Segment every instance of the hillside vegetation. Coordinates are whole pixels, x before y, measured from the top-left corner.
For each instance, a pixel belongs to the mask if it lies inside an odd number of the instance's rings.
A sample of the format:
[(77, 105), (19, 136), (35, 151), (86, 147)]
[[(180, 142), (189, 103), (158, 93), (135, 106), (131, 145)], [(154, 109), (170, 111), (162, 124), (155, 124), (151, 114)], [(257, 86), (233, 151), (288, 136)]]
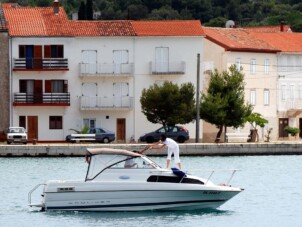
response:
[[(302, 0), (214, 0), (93, 0), (93, 10), (101, 12), (98, 20), (121, 20), (125, 19), (136, 20), (163, 20), (186, 19), (197, 19), (201, 21), (203, 25), (210, 26), (223, 27), (226, 21), (230, 19), (234, 21), (239, 26), (279, 25), (282, 22), (292, 25), (293, 31), (302, 31)], [(86, 5), (86, 0), (60, 0), (60, 4), (63, 6), (70, 17), (72, 13), (78, 13), (81, 3)], [(2, 2), (16, 2), (24, 6), (51, 6), (54, 0), (2, 0)]]

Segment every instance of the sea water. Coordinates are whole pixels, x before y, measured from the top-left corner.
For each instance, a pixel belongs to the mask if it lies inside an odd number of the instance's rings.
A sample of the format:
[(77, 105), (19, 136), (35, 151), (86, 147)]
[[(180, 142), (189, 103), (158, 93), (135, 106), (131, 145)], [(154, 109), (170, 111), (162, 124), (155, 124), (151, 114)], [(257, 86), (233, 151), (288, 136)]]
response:
[[(302, 156), (245, 156), (223, 157), (188, 157), (182, 156), (181, 159), (184, 170), (202, 177), (208, 177), (210, 172), (205, 171), (211, 169), (239, 169), (230, 184), (246, 189), (216, 210), (203, 210), (170, 212), (166, 211), (130, 212), (43, 212), (28, 207), (28, 192), (36, 185), (51, 179), (84, 179), (86, 173), (87, 165), (82, 157), (48, 158), (33, 158), (29, 157), (19, 158), (0, 158), (0, 227), (37, 226), (56, 226), (60, 227), (97, 226), (149, 227), (180, 226), (279, 226), (302, 226)], [(220, 177), (228, 179), (229, 175), (224, 175), (222, 170), (221, 174), (215, 173), (211, 179), (216, 183), (224, 182)], [(160, 165), (165, 166), (165, 157), (150, 157)]]

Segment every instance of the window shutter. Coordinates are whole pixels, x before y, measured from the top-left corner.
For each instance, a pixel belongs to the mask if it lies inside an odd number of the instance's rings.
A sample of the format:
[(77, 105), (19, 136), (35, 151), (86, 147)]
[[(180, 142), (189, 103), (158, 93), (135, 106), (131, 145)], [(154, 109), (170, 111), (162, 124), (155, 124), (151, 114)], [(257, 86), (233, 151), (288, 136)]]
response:
[(47, 93), (51, 93), (51, 80), (45, 80), (45, 92)]
[(45, 45), (44, 48), (44, 57), (47, 58), (51, 58), (51, 46), (49, 45)]
[(63, 91), (64, 93), (68, 93), (68, 80), (64, 80)]

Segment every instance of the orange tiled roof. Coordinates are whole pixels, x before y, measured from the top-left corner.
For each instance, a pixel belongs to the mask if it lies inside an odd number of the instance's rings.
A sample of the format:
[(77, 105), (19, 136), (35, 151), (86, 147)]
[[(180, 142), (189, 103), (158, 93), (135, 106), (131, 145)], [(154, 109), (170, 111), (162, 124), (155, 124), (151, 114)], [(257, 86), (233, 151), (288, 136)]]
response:
[(2, 4), (4, 11), (5, 17), (8, 22), (9, 30), (9, 35), (14, 36), (68, 36), (135, 36), (135, 33), (131, 24), (129, 21), (76, 21), (68, 20), (67, 16), (63, 8), (59, 6), (59, 12), (56, 16), (53, 7), (37, 7), (33, 8), (29, 7), (21, 7), (15, 4)]
[(201, 24), (199, 20), (171, 20), (169, 21), (131, 21), (131, 25), (132, 24), (137, 35), (138, 36), (204, 36), (205, 34), (202, 28)]
[(255, 33), (251, 33), (254, 37), (264, 42), (268, 43), (275, 48), (280, 50), (283, 52), (302, 52), (302, 33), (263, 33), (253, 32)]
[(278, 26), (266, 26), (250, 27), (245, 27), (243, 28), (249, 31), (256, 32), (265, 32), (269, 33), (282, 32), (292, 32), (290, 25), (280, 25)]
[(207, 27), (203, 27), (206, 34), (206, 38), (211, 41), (223, 47), (228, 51), (234, 51), (257, 52), (278, 52), (279, 50), (272, 46), (262, 40), (258, 39), (250, 34), (248, 31), (240, 28), (219, 28)]
[(68, 19), (66, 14), (63, 8), (59, 7), (59, 14), (55, 15), (53, 11), (53, 7), (45, 7), (41, 8), (35, 7), (20, 7), (16, 5), (11, 5), (5, 4), (3, 8), (5, 18), (8, 24), (9, 34), (12, 36), (64, 36), (68, 35), (70, 31), (66, 25), (68, 23)]
[(204, 35), (200, 22), (191, 20), (189, 21), (76, 21), (68, 20), (66, 13), (62, 7), (59, 8), (59, 12), (56, 16), (54, 13), (53, 7), (21, 7), (16, 4), (2, 4), (5, 17), (8, 23), (9, 32), (10, 36), (16, 36), (20, 37), (29, 36), (197, 36)]

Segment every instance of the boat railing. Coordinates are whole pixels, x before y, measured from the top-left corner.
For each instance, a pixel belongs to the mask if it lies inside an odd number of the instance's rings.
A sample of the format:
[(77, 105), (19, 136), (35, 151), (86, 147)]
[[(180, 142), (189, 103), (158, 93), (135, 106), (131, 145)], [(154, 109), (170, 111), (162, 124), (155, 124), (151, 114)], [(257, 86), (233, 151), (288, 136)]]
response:
[(40, 186), (45, 185), (46, 185), (44, 182), (43, 184), (39, 184), (34, 187), (33, 189), (29, 191), (28, 196), (28, 204), (31, 206), (32, 205), (31, 202), (32, 193), (40, 187)]
[(225, 172), (228, 171), (232, 172), (230, 177), (228, 179), (225, 184), (228, 185), (229, 185), (233, 177), (237, 171), (241, 171), (238, 169), (194, 169), (196, 170), (206, 172), (210, 172), (210, 174), (206, 180), (205, 184), (207, 184), (210, 180), (216, 171), (217, 172), (221, 171)]

